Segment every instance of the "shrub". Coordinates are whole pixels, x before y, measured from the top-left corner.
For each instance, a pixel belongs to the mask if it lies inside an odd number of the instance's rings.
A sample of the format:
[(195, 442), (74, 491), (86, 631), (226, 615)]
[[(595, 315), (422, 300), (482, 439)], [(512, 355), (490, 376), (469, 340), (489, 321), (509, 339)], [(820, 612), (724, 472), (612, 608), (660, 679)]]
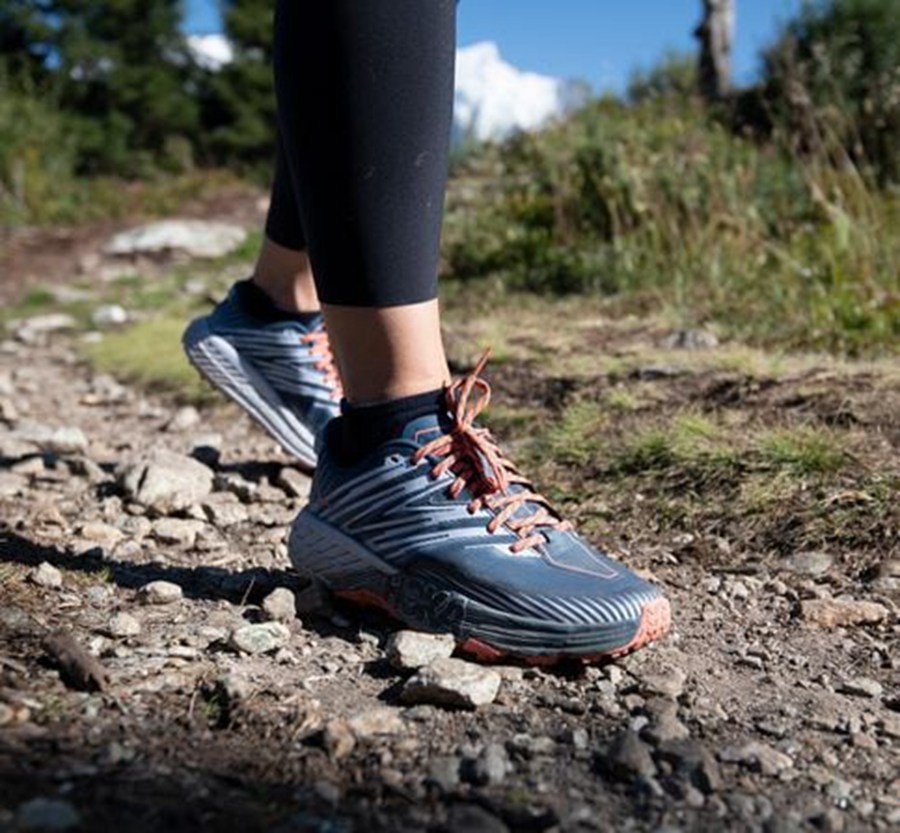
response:
[(891, 0), (822, 0), (807, 4), (764, 56), (764, 93), (777, 123), (784, 127), (795, 149), (807, 153), (827, 154), (838, 166), (850, 160), (862, 169), (870, 168), (881, 183), (899, 180), (900, 171), (900, 3)]

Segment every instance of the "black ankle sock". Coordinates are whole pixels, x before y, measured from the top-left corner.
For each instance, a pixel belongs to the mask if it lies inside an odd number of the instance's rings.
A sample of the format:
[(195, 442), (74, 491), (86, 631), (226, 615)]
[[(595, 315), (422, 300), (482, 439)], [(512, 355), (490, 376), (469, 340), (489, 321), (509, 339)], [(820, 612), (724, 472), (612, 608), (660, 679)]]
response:
[(316, 323), (321, 317), (321, 312), (294, 312), (283, 310), (274, 303), (267, 293), (255, 284), (251, 279), (239, 282), (236, 287), (240, 302), (247, 311), (256, 318), (266, 322), (293, 321), (301, 324), (306, 327)]
[(344, 466), (358, 462), (380, 445), (399, 434), (407, 423), (414, 419), (432, 414), (437, 415), (444, 413), (446, 409), (444, 388), (371, 405), (354, 406), (344, 400), (341, 406), (342, 416), (333, 421), (337, 424), (330, 435), (333, 439), (339, 460)]

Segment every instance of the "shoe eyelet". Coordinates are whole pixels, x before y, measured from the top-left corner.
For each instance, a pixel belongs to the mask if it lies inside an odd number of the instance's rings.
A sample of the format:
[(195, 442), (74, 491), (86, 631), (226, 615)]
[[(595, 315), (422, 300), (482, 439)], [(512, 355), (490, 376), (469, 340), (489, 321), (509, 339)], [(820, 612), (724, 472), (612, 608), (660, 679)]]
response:
[(396, 465), (402, 464), (406, 461), (403, 455), (395, 453), (388, 456), (387, 461), (389, 464)]

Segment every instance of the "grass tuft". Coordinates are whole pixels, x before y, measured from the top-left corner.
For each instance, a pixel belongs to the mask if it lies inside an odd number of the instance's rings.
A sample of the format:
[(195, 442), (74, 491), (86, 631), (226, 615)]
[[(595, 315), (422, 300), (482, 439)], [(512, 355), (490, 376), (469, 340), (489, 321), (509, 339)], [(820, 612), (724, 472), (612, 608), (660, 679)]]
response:
[(98, 370), (109, 373), (123, 381), (140, 385), (149, 390), (172, 394), (182, 403), (203, 404), (220, 400), (190, 365), (183, 353), (180, 340), (185, 327), (185, 319), (181, 317), (160, 317), (137, 323), (123, 330), (105, 335), (101, 341), (85, 346), (85, 355)]
[(783, 428), (770, 431), (762, 435), (758, 441), (758, 448), (763, 461), (777, 468), (785, 469), (799, 476), (834, 473), (843, 468), (848, 462), (848, 457), (840, 446), (837, 438), (833, 433), (820, 429), (805, 426), (798, 428)]

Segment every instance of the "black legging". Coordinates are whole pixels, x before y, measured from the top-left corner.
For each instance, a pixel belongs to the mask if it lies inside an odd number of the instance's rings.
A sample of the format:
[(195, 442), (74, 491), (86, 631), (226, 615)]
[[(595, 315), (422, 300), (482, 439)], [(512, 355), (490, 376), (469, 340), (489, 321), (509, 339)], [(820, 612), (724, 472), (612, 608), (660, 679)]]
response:
[(278, 163), (266, 231), (271, 240), (289, 248), (309, 250), (320, 300), (333, 305), (383, 307), (427, 301), (436, 297), (440, 231), (447, 171), (452, 110), (455, 43), (455, 0), (277, 0), (275, 17), (274, 63), (280, 137)]

